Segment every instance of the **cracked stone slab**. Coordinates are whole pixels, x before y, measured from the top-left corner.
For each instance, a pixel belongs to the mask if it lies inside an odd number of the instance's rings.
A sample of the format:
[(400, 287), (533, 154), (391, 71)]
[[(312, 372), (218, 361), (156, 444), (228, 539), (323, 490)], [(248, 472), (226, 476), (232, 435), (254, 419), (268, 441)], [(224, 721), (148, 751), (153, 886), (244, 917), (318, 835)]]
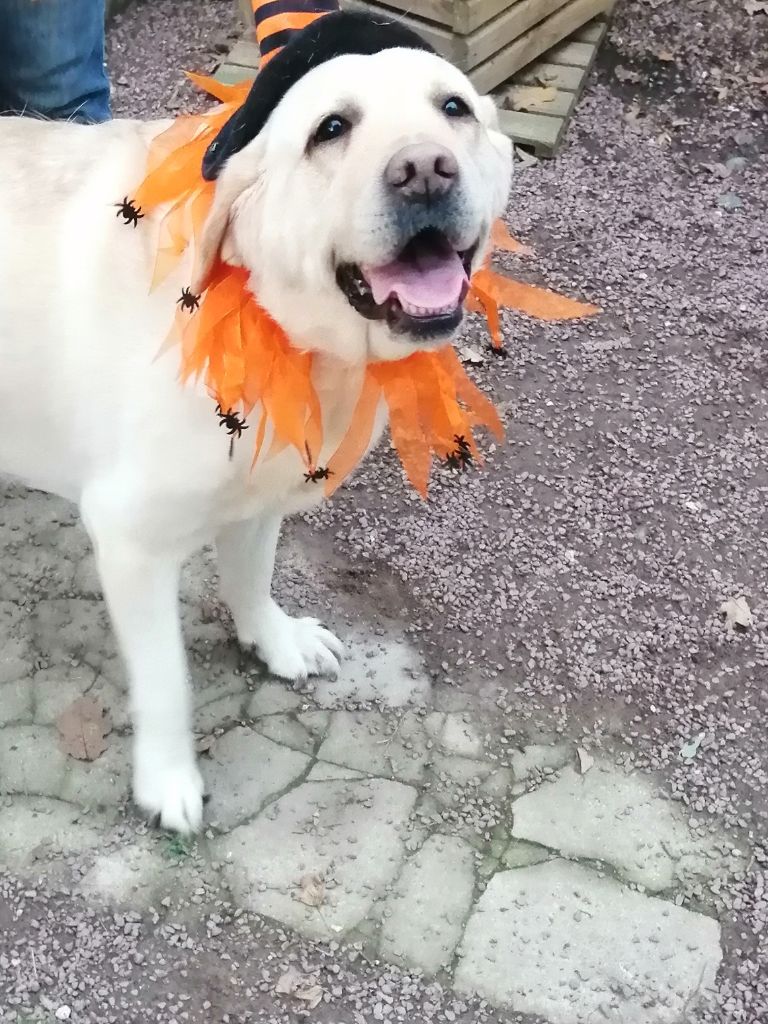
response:
[(19, 725), (0, 728), (0, 793), (17, 793), (23, 795), (38, 795), (55, 797), (60, 794), (69, 764), (69, 760), (59, 747), (55, 731), (48, 727), (32, 725)]
[(479, 901), (466, 929), (455, 979), (460, 990), (477, 993), (497, 1005), (507, 1005), (519, 1012), (539, 1014), (553, 1024), (592, 1024), (603, 1020), (612, 1024), (680, 1024), (684, 1013), (714, 986), (716, 972), (721, 959), (720, 928), (716, 921), (662, 900), (635, 892), (582, 866), (560, 860), (495, 875)]
[(472, 903), (475, 882), (474, 869), (474, 850), (459, 837), (436, 835), (429, 838), (422, 847), (406, 864), (394, 892), (387, 901), (382, 928), (381, 953), (387, 959), (418, 968), (431, 976), (450, 965)]
[[(228, 865), (228, 877), (237, 902), (249, 909), (276, 919), (308, 936), (321, 939), (335, 938), (352, 930), (369, 915), (373, 903), (398, 874), (404, 855), (403, 834), (417, 795), (413, 788), (380, 778), (361, 781), (306, 782), (279, 799), (257, 818), (212, 842), (215, 857)], [(326, 897), (321, 907), (306, 907), (299, 899), (301, 879), (308, 874), (320, 876), (325, 881)]]
[(247, 713), (249, 718), (257, 718), (268, 715), (292, 712), (300, 707), (303, 699), (286, 685), (275, 682), (265, 682), (252, 697), (249, 704)]
[(443, 749), (452, 754), (467, 758), (481, 758), (484, 750), (483, 741), (469, 715), (458, 713), (447, 713), (440, 739)]
[(538, 772), (548, 773), (553, 772), (567, 765), (573, 756), (572, 748), (565, 744), (531, 744), (521, 749), (513, 751), (509, 758), (516, 781), (524, 781)]
[(612, 864), (626, 878), (657, 892), (669, 888), (681, 870), (710, 873), (718, 868), (697, 838), (692, 835), (677, 806), (662, 797), (647, 777), (629, 774), (605, 764), (596, 764), (583, 776), (570, 767), (564, 768), (556, 779), (517, 799), (514, 804), (513, 837), (547, 846), (573, 858), (589, 858)]
[(21, 679), (13, 682), (0, 683), (0, 727), (13, 723), (27, 723), (31, 721), (32, 715), (32, 687), (29, 679)]
[(107, 737), (108, 746), (102, 755), (93, 762), (87, 762), (69, 758), (67, 773), (63, 781), (60, 794), (61, 798), (85, 808), (102, 808), (115, 806), (127, 799), (130, 791), (131, 769), (131, 753), (129, 740), (113, 734)]
[(210, 758), (203, 759), (201, 766), (211, 798), (209, 813), (212, 820), (221, 827), (229, 828), (254, 815), (263, 805), (265, 801), (281, 793), (305, 774), (311, 762), (304, 754), (280, 745), (246, 727), (236, 727), (215, 742)]
[(159, 843), (153, 836), (137, 836), (129, 846), (97, 856), (81, 882), (81, 891), (90, 897), (95, 897), (111, 905), (127, 906), (144, 910), (171, 897), (176, 900), (184, 894), (188, 895), (195, 888), (197, 877), (193, 867), (184, 859), (179, 860), (163, 852), (162, 839)]
[(387, 716), (374, 712), (342, 712), (333, 713), (328, 733), (318, 752), (318, 758), (369, 773), (412, 783), (419, 782), (423, 774), (427, 756), (426, 737), (421, 719), (412, 712)]
[(100, 827), (84, 816), (81, 809), (61, 801), (42, 797), (17, 797), (0, 807), (0, 862), (11, 868), (20, 868), (48, 858), (79, 852), (97, 847), (103, 840), (103, 833)]
[(350, 701), (377, 702), (386, 707), (400, 708), (410, 704), (426, 704), (431, 692), (431, 684), (424, 671), (420, 657), (411, 646), (394, 640), (357, 635), (347, 639), (345, 643), (345, 656), (338, 676), (335, 680), (321, 679), (317, 681), (313, 696), (319, 706), (329, 708), (336, 707)]

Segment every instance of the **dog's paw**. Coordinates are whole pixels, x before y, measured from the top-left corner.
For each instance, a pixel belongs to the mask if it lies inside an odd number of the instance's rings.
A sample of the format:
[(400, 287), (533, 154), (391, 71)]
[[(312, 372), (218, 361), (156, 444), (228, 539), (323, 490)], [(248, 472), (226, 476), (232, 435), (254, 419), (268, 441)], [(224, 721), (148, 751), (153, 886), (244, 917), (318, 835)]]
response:
[(274, 603), (259, 624), (259, 629), (251, 641), (273, 675), (292, 681), (301, 681), (312, 675), (323, 675), (334, 676), (338, 673), (343, 652), (343, 646), (336, 636), (327, 629), (316, 619), (310, 617), (294, 618), (288, 615)]
[(160, 757), (153, 756), (152, 751), (136, 746), (133, 784), (133, 795), (135, 803), (153, 820), (157, 821), (162, 828), (175, 832), (190, 833), (199, 831), (202, 823), (204, 783), (193, 758), (183, 757), (175, 765), (170, 761), (166, 752)]

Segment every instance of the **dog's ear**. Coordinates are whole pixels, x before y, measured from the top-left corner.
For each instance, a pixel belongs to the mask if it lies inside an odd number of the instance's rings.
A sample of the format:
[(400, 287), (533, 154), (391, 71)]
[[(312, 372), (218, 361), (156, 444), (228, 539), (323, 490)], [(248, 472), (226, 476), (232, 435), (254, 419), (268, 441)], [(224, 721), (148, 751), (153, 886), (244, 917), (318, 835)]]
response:
[(255, 143), (234, 156), (227, 162), (217, 180), (213, 203), (204, 226), (200, 245), (195, 255), (192, 290), (196, 294), (200, 294), (207, 286), (211, 272), (218, 258), (222, 258), (232, 265), (242, 265), (242, 259), (236, 248), (230, 227), (240, 199), (247, 190), (258, 186), (261, 179), (259, 148)]

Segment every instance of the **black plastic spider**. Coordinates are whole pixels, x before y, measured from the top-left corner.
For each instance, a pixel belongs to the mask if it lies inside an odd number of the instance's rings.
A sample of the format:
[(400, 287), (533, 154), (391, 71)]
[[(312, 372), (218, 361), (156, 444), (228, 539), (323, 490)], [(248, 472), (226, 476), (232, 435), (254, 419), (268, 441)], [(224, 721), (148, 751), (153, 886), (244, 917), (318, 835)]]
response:
[(248, 429), (245, 419), (240, 417), (236, 412), (230, 409), (225, 412), (222, 410), (221, 406), (217, 404), (216, 413), (219, 418), (219, 426), (225, 426), (228, 434), (231, 438), (229, 449), (229, 457), (231, 461), (233, 456), (234, 444), (235, 438), (240, 438), (244, 429)]
[(455, 470), (464, 470), (472, 464), (473, 458), (470, 444), (463, 435), (455, 435), (454, 440), (456, 444), (456, 448), (451, 452), (446, 453), (445, 463), (448, 468)]
[(134, 200), (130, 199), (126, 196), (121, 203), (114, 204), (117, 208), (117, 217), (123, 216), (125, 225), (133, 224), (134, 228), (138, 225), (138, 221), (146, 216), (141, 211), (141, 207), (137, 207)]
[(315, 483), (322, 480), (327, 480), (334, 473), (327, 467), (319, 467), (306, 472), (304, 475), (305, 482), (311, 482)]
[(178, 299), (176, 304), (180, 305), (181, 309), (193, 312), (199, 308), (200, 300), (200, 295), (191, 292), (191, 288), (189, 287), (182, 288), (181, 297)]

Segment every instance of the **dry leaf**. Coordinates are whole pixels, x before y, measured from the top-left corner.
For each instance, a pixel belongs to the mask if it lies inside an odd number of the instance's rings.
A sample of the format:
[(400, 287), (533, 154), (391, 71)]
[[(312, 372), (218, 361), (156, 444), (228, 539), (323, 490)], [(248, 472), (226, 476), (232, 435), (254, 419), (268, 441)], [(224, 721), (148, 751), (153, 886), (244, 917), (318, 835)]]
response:
[(276, 994), (290, 996), (306, 1004), (307, 1008), (311, 1010), (316, 1008), (322, 1000), (324, 993), (315, 976), (307, 976), (292, 966), (280, 977), (276, 984), (275, 989)]
[(579, 762), (579, 772), (583, 775), (587, 773), (594, 765), (594, 758), (584, 749), (578, 746), (577, 751)]
[(768, 13), (768, 0), (744, 0), (744, 8), (747, 13), (752, 16), (758, 13)]
[(554, 102), (557, 96), (557, 89), (551, 86), (519, 86), (511, 89), (506, 93), (505, 104), (511, 110), (524, 111)]
[(673, 52), (666, 50), (661, 50), (656, 53), (657, 59), (663, 62), (673, 62), (675, 58)]
[(485, 363), (485, 356), (478, 350), (470, 346), (465, 346), (459, 349), (459, 356), (463, 363), (473, 365), (479, 365)]
[(208, 734), (197, 739), (195, 743), (195, 751), (199, 754), (204, 754), (211, 755), (217, 740), (216, 736), (212, 734)]
[(504, 221), (499, 219), (494, 222), (491, 229), (490, 239), (493, 246), (496, 250), (524, 255), (528, 255), (532, 254), (532, 250), (527, 246), (515, 239), (510, 233)]
[(103, 704), (99, 699), (83, 697), (76, 700), (59, 715), (56, 722), (60, 737), (60, 747), (67, 754), (79, 760), (93, 761), (103, 754), (108, 745), (105, 738), (110, 733), (112, 726)]
[(298, 893), (297, 897), (298, 901), (309, 907), (321, 907), (325, 901), (325, 883), (321, 876), (314, 874), (307, 874), (300, 880)]
[(737, 629), (744, 630), (748, 629), (753, 623), (753, 619), (750, 607), (745, 597), (741, 596), (737, 598), (732, 598), (722, 604), (719, 613), (725, 617), (725, 626), (729, 631), (733, 631)]
[(617, 65), (614, 70), (615, 75), (618, 80), (624, 83), (628, 82), (637, 83), (641, 81), (643, 77), (640, 72), (634, 70), (628, 69), (621, 65)]

